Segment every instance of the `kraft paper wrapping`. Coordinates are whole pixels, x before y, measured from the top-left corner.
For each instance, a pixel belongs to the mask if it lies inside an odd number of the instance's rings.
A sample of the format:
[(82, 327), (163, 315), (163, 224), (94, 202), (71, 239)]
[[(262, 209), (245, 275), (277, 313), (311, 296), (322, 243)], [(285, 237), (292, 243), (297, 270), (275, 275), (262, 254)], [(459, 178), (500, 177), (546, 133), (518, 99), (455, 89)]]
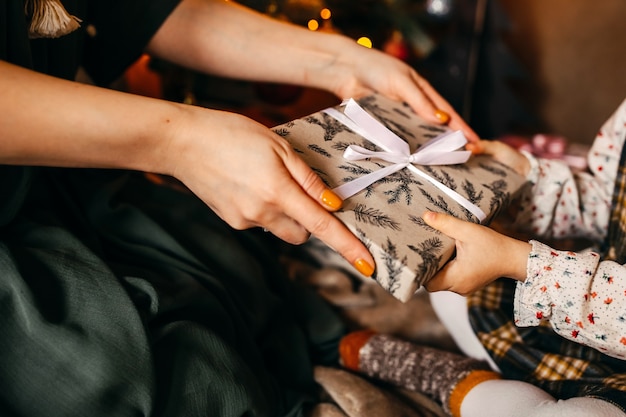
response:
[[(402, 169), (369, 186), (344, 201), (343, 208), (335, 214), (370, 250), (376, 262), (376, 271), (373, 277), (381, 286), (402, 302), (406, 301), (454, 255), (454, 241), (424, 223), (420, 216), (427, 210), (447, 213), (461, 219), (480, 223), (476, 216), (432, 184), (407, 169)], [(329, 187), (333, 188), (391, 164), (374, 158), (360, 161), (347, 161), (342, 154), (349, 145), (357, 145), (370, 150), (380, 150), (368, 140), (352, 131), (344, 124), (325, 112), (321, 111), (276, 127), (274, 131), (289, 141), (295, 150)], [(487, 215), (482, 224), (488, 224), (512, 199), (525, 183), (525, 179), (506, 166), (487, 156), (471, 156), (467, 163), (455, 165), (417, 166), (424, 172), (479, 207)], [(408, 143), (412, 153), (428, 140), (447, 132), (446, 127), (429, 124), (418, 116), (405, 104), (396, 102), (379, 95), (373, 95), (355, 101), (368, 113)], [(350, 264), (318, 240), (312, 239), (302, 247), (320, 263), (354, 270)], [(336, 110), (343, 111), (343, 106), (336, 106)]]

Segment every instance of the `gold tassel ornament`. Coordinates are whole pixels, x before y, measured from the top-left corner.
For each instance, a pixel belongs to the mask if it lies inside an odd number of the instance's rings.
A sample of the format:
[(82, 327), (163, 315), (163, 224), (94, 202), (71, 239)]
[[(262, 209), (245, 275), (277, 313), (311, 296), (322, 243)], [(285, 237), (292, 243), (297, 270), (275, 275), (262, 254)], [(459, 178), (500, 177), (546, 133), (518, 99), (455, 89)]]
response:
[(81, 19), (69, 14), (59, 0), (25, 0), (25, 11), (27, 16), (30, 16), (31, 20), (29, 28), (29, 38), (33, 39), (40, 38), (57, 38), (73, 32), (80, 27)]

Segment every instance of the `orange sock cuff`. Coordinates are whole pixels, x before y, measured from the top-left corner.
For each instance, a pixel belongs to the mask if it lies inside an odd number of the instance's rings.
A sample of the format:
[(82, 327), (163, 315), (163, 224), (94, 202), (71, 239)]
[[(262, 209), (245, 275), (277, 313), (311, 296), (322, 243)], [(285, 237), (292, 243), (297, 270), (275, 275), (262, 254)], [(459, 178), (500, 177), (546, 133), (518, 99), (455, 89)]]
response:
[(451, 393), (449, 399), (449, 406), (452, 417), (460, 417), (461, 405), (465, 397), (476, 385), (488, 380), (501, 379), (501, 375), (496, 372), (488, 370), (474, 370), (456, 384)]
[(362, 330), (358, 331), (352, 332), (342, 338), (339, 345), (339, 351), (341, 363), (346, 368), (355, 371), (359, 369), (359, 353), (361, 349), (369, 340), (372, 336), (376, 334), (374, 331), (368, 330)]

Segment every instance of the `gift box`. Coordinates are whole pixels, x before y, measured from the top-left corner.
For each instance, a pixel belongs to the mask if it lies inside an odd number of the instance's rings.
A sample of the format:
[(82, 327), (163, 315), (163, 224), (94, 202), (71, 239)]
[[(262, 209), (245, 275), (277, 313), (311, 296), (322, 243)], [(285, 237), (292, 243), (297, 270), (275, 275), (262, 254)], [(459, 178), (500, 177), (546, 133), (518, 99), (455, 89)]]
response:
[[(506, 166), (485, 155), (472, 156), (462, 148), (467, 141), (461, 132), (453, 132), (445, 127), (426, 123), (405, 104), (388, 99), (380, 95), (372, 95), (358, 100), (349, 100), (339, 105), (275, 127), (274, 131), (289, 141), (294, 149), (328, 186), (345, 200), (342, 209), (334, 213), (370, 250), (376, 262), (376, 269), (373, 278), (397, 299), (405, 302), (453, 256), (455, 247), (453, 240), (425, 224), (420, 216), (427, 210), (446, 213), (471, 222), (487, 224), (510, 202), (525, 183), (525, 179)], [(352, 268), (346, 261), (315, 238), (302, 247), (321, 264)]]

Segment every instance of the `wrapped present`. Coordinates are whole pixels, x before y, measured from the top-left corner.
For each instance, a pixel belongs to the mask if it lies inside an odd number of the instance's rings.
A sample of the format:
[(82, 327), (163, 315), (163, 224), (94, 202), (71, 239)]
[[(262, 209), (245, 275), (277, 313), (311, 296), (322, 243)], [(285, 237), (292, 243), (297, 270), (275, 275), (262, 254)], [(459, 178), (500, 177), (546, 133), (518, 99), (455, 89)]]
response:
[[(455, 249), (453, 240), (425, 224), (420, 216), (427, 210), (447, 213), (468, 221), (487, 224), (507, 205), (526, 181), (511, 169), (487, 156), (473, 156), (462, 148), (467, 141), (462, 133), (425, 122), (406, 105), (378, 95), (373, 95), (357, 100), (349, 100), (340, 105), (276, 127), (274, 131), (289, 141), (295, 150), (329, 187), (345, 200), (343, 208), (334, 214), (369, 248), (376, 262), (375, 280), (400, 301), (406, 301), (452, 257)], [(341, 267), (352, 268), (349, 264), (319, 241), (313, 239), (303, 247), (324, 265), (338, 261)]]

